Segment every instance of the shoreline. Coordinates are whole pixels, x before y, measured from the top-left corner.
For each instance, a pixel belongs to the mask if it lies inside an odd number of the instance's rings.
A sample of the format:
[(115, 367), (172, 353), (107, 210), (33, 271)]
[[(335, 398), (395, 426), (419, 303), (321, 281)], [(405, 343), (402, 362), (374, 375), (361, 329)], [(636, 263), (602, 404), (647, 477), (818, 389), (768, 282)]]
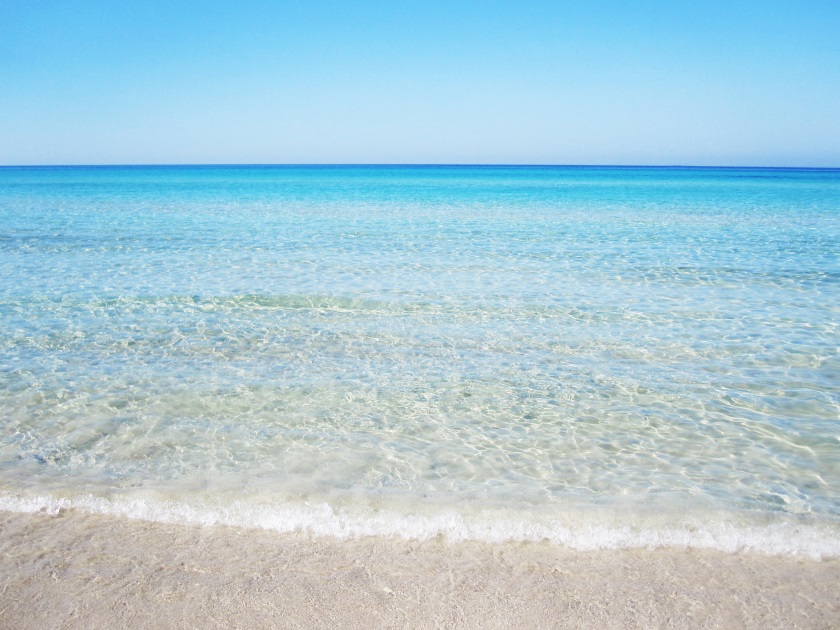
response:
[(171, 525), (63, 510), (57, 515), (0, 512), (0, 627), (55, 628), (118, 627), (143, 628), (220, 627), (447, 627), (598, 628), (666, 627), (827, 628), (840, 626), (840, 558), (824, 560), (688, 549), (575, 551), (547, 543), (501, 543), (425, 541), (372, 537), (350, 540), (220, 526)]

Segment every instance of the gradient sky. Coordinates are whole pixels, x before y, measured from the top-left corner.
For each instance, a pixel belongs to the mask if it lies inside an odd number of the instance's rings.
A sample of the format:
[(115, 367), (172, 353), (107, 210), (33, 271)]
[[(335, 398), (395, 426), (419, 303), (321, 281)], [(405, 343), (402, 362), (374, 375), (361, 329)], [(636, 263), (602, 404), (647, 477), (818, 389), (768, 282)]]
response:
[(0, 0), (0, 164), (229, 163), (477, 163), (770, 165), (840, 167), (840, 1), (753, 1), (455, 2), (194, 1)]

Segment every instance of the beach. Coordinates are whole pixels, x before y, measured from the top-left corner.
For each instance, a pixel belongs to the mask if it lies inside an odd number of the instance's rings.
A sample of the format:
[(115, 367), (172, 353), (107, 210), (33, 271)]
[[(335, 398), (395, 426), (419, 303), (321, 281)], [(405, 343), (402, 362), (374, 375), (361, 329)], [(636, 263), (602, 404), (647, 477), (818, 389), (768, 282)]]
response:
[(477, 542), (417, 541), (376, 537), (347, 540), (234, 528), (170, 525), (65, 511), (57, 515), (0, 513), (0, 625), (4, 628), (80, 628), (103, 627), (160, 628), (307, 628), (330, 627), (359, 628), (834, 628), (840, 624), (840, 563), (837, 559), (818, 561), (786, 557), (674, 549), (575, 552), (545, 543), (490, 544)]
[(840, 629), (840, 2), (343, 2), (4, 2), (0, 0), (0, 630), (317, 629)]
[(650, 627), (836, 627), (840, 523), (838, 298), (840, 294), (840, 171), (829, 169), (405, 166), (140, 166), (0, 168), (0, 473), (2, 627)]

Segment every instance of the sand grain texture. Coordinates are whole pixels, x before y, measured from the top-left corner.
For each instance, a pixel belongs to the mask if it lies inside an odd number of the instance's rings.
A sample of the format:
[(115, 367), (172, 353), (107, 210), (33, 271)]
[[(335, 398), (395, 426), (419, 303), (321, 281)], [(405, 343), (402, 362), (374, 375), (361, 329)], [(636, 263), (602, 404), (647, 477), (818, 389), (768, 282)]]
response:
[(836, 628), (840, 627), (840, 563), (701, 551), (650, 550), (574, 552), (546, 544), (504, 544), (420, 542), (374, 538), (348, 541), (220, 527), (187, 527), (65, 512), (57, 516), (0, 513), (0, 628), (367, 628)]

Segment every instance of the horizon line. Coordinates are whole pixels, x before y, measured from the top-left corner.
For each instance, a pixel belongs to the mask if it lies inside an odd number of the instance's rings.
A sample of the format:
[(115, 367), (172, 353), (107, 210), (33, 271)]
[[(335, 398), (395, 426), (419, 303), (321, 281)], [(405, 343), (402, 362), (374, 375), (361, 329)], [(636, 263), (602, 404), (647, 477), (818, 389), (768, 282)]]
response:
[(755, 170), (763, 169), (792, 170), (840, 170), (840, 166), (737, 165), (695, 164), (593, 164), (527, 163), (469, 163), (447, 162), (435, 163), (415, 162), (395, 162), (391, 163), (363, 162), (278, 162), (274, 163), (244, 162), (173, 163), (168, 162), (156, 163), (137, 163), (47, 164), (0, 164), (0, 168), (22, 169), (27, 168), (97, 168), (190, 167), (294, 167), (298, 168), (319, 167), (391, 167), (395, 168), (414, 167), (425, 167), (522, 168), (626, 168), (705, 169), (732, 169)]

